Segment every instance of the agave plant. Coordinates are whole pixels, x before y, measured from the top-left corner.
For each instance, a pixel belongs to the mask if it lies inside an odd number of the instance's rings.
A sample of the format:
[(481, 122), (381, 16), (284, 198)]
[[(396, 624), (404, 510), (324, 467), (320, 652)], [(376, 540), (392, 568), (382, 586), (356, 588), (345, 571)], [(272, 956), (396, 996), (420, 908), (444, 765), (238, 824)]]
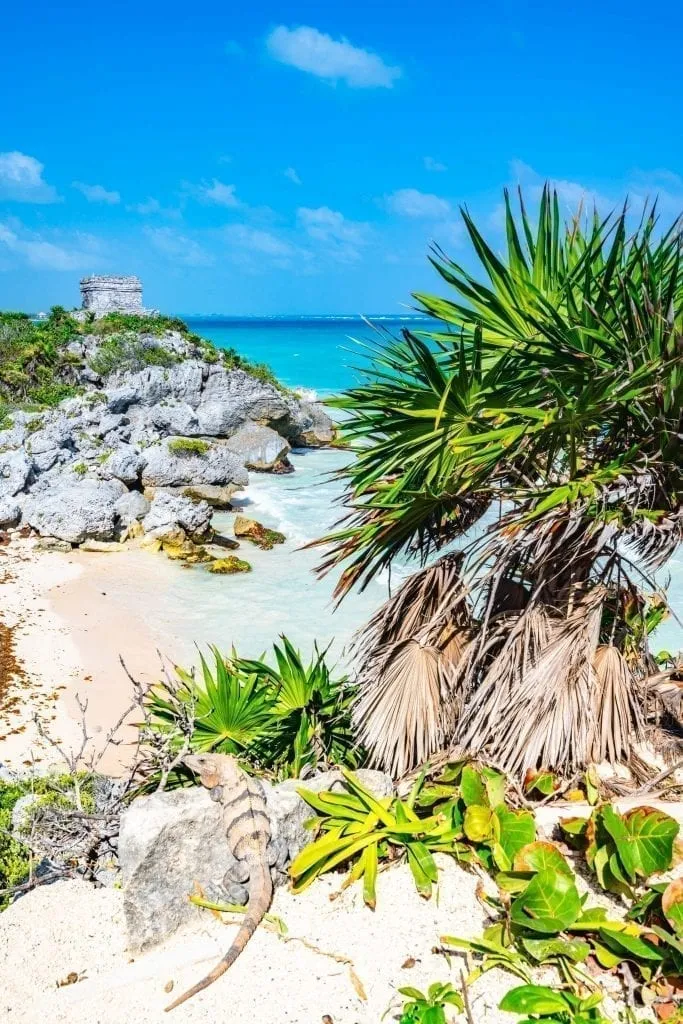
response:
[(541, 767), (567, 770), (597, 759), (627, 759), (641, 728), (644, 682), (654, 669), (643, 624), (653, 615), (643, 589), (656, 589), (648, 575), (662, 566), (681, 541), (681, 413), (683, 394), (683, 274), (680, 225), (661, 232), (653, 207), (630, 234), (627, 210), (603, 219), (578, 215), (565, 225), (556, 195), (545, 187), (535, 225), (521, 197), (518, 215), (505, 193), (507, 254), (498, 256), (465, 210), (462, 218), (486, 279), (482, 280), (435, 249), (431, 262), (452, 291), (448, 298), (417, 294), (421, 309), (434, 320), (433, 328), (371, 345), (363, 382), (336, 401), (348, 413), (342, 429), (356, 456), (342, 471), (347, 514), (327, 538), (321, 572), (341, 568), (337, 596), (366, 583), (399, 558), (418, 558), (423, 566), (373, 619), (358, 641), (361, 692), (356, 712), (360, 735), (377, 761), (400, 775), (439, 748), (452, 744), (468, 755), (482, 754), (516, 773)]

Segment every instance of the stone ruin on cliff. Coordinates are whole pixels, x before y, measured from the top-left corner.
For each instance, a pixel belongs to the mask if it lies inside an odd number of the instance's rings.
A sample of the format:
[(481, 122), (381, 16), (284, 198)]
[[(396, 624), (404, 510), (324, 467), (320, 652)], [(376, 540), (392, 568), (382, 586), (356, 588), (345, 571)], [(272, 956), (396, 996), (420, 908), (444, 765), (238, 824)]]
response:
[(144, 308), (142, 304), (142, 282), (135, 276), (94, 275), (81, 279), (80, 286), (82, 301), (81, 318), (92, 312), (97, 319), (113, 312), (144, 316), (157, 315), (158, 311)]

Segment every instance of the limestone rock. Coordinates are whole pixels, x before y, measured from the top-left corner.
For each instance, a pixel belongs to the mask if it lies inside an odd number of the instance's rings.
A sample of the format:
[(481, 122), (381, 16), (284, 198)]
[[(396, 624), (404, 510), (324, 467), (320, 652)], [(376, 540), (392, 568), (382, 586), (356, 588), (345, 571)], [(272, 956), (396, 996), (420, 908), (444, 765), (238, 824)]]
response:
[[(207, 892), (217, 895), (221, 889), (223, 877), (233, 862), (226, 845), (225, 826), (219, 804), (213, 802), (204, 787), (193, 787), (139, 797), (122, 814), (118, 848), (124, 888), (124, 911), (131, 949), (142, 949), (159, 942), (200, 912), (186, 898), (196, 882)], [(273, 839), (284, 840), (291, 860), (312, 838), (312, 833), (303, 826), (315, 813), (295, 791), (300, 786), (314, 790), (341, 788), (341, 772), (333, 771), (304, 780), (291, 780), (275, 785), (264, 783)], [(363, 784), (377, 796), (386, 796), (394, 790), (391, 780), (382, 773), (360, 770), (357, 774)]]
[(106, 481), (72, 478), (68, 483), (64, 474), (58, 477), (52, 488), (30, 494), (24, 505), (23, 520), (43, 536), (51, 536), (70, 543), (80, 544), (88, 538), (100, 540), (112, 540), (115, 536), (118, 518), (114, 504), (126, 491), (125, 485), (117, 480)]
[(273, 430), (266, 426), (260, 426), (254, 423), (247, 423), (228, 439), (227, 447), (240, 457), (247, 469), (259, 471), (266, 471), (271, 470), (284, 460), (291, 450), (289, 444)]
[(16, 526), (21, 519), (22, 509), (20, 504), (15, 498), (0, 498), (0, 529)]
[(228, 370), (219, 366), (211, 366), (203, 389), (197, 413), (202, 434), (226, 437), (231, 435), (243, 424), (250, 420), (263, 425), (276, 426), (290, 418), (290, 409), (283, 395), (272, 384), (258, 380), (239, 369)]
[(258, 521), (239, 515), (235, 519), (233, 528), (236, 537), (240, 537), (245, 538), (263, 550), (269, 550), (273, 548), (275, 544), (279, 544), (285, 542), (285, 536), (279, 532), (265, 527)]
[(135, 950), (155, 944), (200, 912), (187, 899), (195, 883), (209, 890), (220, 884), (227, 867), (227, 848), (220, 808), (202, 786), (136, 798), (122, 815), (119, 836), (119, 856), (124, 888), (124, 910), (130, 945)]
[(72, 543), (54, 537), (46, 536), (44, 537), (39, 537), (36, 546), (42, 550), (63, 553), (69, 553), (72, 549)]
[(334, 423), (327, 414), (322, 403), (316, 402), (300, 401), (290, 406), (291, 421), (287, 428), (284, 432), (292, 445), (298, 447), (323, 447), (330, 444), (334, 440), (335, 432)]
[(145, 517), (150, 509), (150, 503), (139, 491), (128, 491), (115, 501), (115, 511), (123, 527), (129, 527), (132, 523)]
[(167, 537), (171, 531), (178, 527), (185, 531), (193, 538), (201, 538), (210, 536), (212, 511), (206, 502), (194, 502), (187, 498), (158, 491), (151, 503), (149, 511), (143, 521), (144, 532), (158, 538)]
[[(205, 443), (205, 450), (193, 450), (192, 439), (173, 437), (145, 450), (144, 454), (145, 462), (142, 473), (142, 482), (144, 487), (170, 487), (203, 485), (231, 486), (236, 490), (248, 484), (248, 474), (239, 458), (221, 442)], [(183, 449), (183, 442), (187, 442), (187, 447)]]
[(127, 444), (122, 444), (114, 450), (102, 464), (101, 469), (102, 475), (106, 477), (115, 477), (130, 486), (138, 483), (144, 461), (142, 455), (134, 446)]
[(201, 500), (205, 501), (214, 508), (219, 509), (227, 509), (231, 508), (231, 499), (236, 491), (234, 485), (223, 486), (204, 484), (193, 484), (192, 486), (181, 488), (181, 493), (185, 496), (193, 500)]
[(151, 413), (151, 421), (162, 435), (174, 435), (193, 436), (200, 433), (199, 422), (195, 411), (188, 403), (166, 403), (156, 407)]
[(81, 545), (81, 550), (85, 551), (103, 553), (113, 553), (120, 552), (125, 550), (125, 544), (115, 541), (100, 541), (92, 539), (86, 539)]
[(24, 450), (11, 450), (4, 452), (0, 452), (0, 498), (12, 497), (24, 489), (31, 476), (33, 468), (32, 460), (28, 456)]

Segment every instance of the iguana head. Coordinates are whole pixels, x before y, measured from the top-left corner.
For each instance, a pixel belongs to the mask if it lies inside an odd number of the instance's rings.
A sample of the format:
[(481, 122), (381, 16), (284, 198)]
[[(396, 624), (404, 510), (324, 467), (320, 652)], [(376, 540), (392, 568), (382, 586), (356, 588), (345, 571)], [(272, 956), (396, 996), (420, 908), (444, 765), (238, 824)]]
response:
[(237, 759), (229, 755), (215, 754), (192, 754), (184, 757), (183, 762), (192, 771), (199, 776), (202, 784), (208, 789), (213, 789), (225, 783), (227, 777), (239, 771)]

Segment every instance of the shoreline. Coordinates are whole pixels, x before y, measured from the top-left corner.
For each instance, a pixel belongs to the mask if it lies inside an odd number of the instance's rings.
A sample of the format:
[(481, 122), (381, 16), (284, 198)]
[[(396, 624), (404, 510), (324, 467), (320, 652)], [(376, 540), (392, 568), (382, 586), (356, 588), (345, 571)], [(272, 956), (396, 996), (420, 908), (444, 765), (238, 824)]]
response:
[[(135, 678), (147, 683), (158, 677), (157, 645), (144, 623), (106, 596), (107, 555), (65, 554), (40, 550), (32, 541), (16, 539), (2, 550), (2, 570), (0, 620), (8, 629), (20, 675), (7, 681), (0, 703), (0, 764), (19, 772), (31, 767), (58, 769), (65, 762), (59, 751), (41, 735), (32, 717), (38, 717), (46, 734), (68, 754), (80, 750), (83, 734), (78, 698), (88, 703), (85, 717), (90, 738), (85, 756), (97, 755), (109, 731), (130, 703), (131, 687), (119, 662), (119, 654), (125, 652), (127, 666)], [(114, 775), (122, 769), (127, 738), (132, 738), (131, 728), (124, 725), (117, 735), (122, 746), (109, 746), (98, 764), (101, 771)], [(93, 559), (102, 558), (101, 567)]]

